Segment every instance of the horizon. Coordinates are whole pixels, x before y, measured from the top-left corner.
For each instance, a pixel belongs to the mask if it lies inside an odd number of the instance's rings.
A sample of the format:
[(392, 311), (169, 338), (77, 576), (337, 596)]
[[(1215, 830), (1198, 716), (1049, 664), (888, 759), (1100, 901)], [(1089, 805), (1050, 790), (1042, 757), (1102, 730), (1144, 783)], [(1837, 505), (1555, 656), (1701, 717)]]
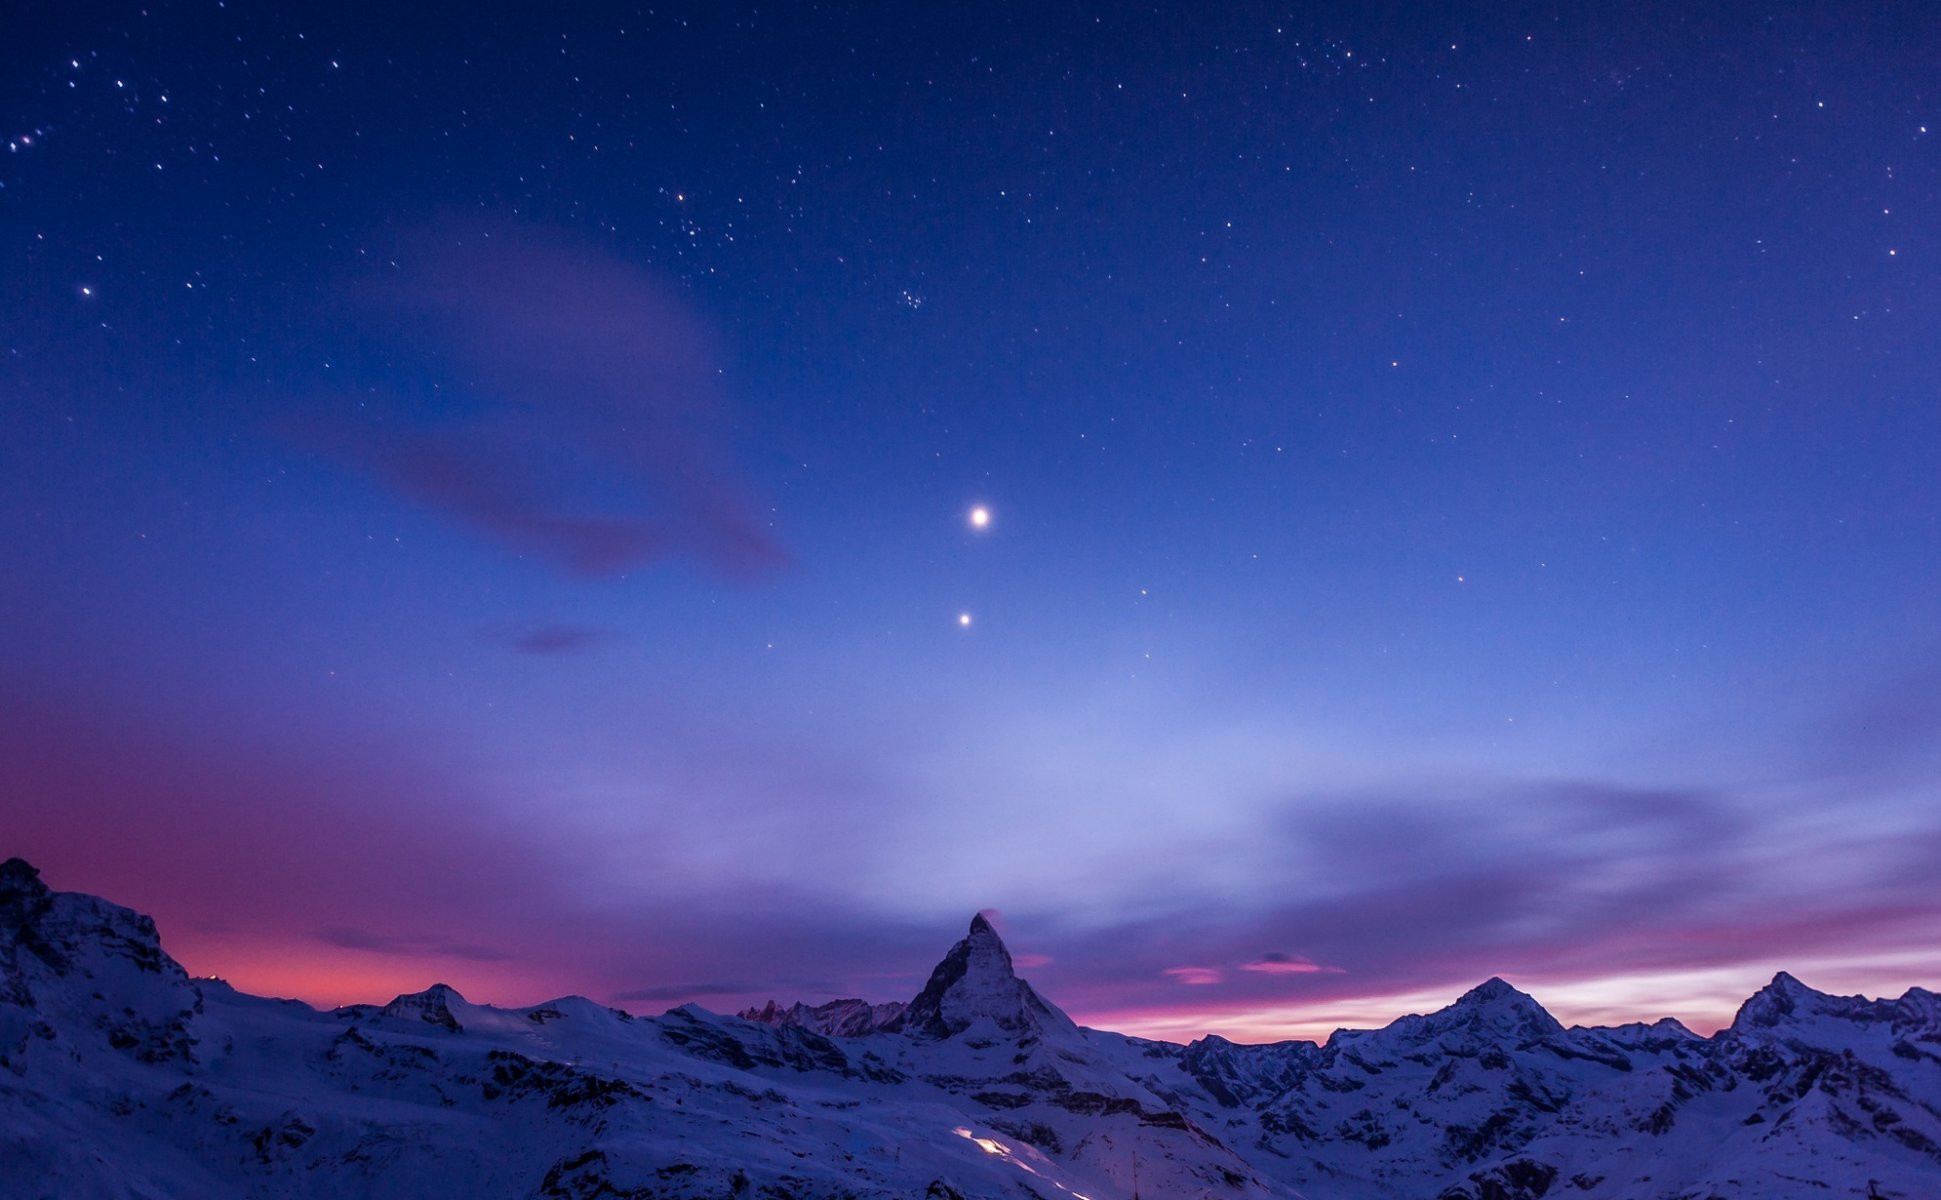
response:
[[(1748, 988), (1731, 1003), (1731, 1011), (1713, 1020), (1690, 1020), (1669, 1012), (1652, 1015), (1600, 1007), (1554, 1006), (1531, 988), (1495, 974), (1446, 994), (1426, 989), (1407, 996), (1348, 996), (1315, 1005), (1311, 1010), (1270, 1023), (1257, 1014), (1208, 1018), (1196, 1011), (1184, 1016), (1139, 1009), (1119, 1016), (1108, 1013), (1092, 1015), (1069, 1009), (1034, 983), (1040, 996), (1069, 1015), (1081, 1027), (1182, 1044), (1213, 1034), (1243, 1045), (1305, 1040), (1325, 1046), (1335, 1033), (1379, 1029), (1406, 1017), (1430, 1014), (1456, 1004), (1469, 993), (1493, 982), (1502, 982), (1535, 1001), (1566, 1027), (1600, 1027), (1674, 1020), (1690, 1032), (1708, 1038), (1729, 1027), (1739, 1008), (1756, 994), (1786, 978), (1823, 994), (1848, 998), (1852, 995), (1817, 987), (1782, 967), (1764, 982)], [(217, 981), (247, 994), (300, 1001), (320, 1011), (352, 1007), (385, 1005), (397, 999), (443, 987), (453, 990), (467, 1003), (509, 1010), (534, 1008), (573, 996), (644, 1017), (659, 1016), (690, 1003), (716, 1014), (736, 1016), (772, 1003), (785, 1009), (799, 1003), (813, 1006), (839, 1000), (859, 1000), (869, 1004), (908, 1003), (934, 968), (916, 973), (917, 985), (898, 995), (763, 996), (758, 992), (738, 992), (745, 1002), (711, 1006), (708, 994), (654, 1008), (639, 1001), (611, 1000), (568, 989), (528, 1000), (475, 994), (443, 978), (383, 995), (330, 997), (258, 990), (221, 974), (199, 973), (183, 963), (191, 978)], [(1049, 965), (1045, 955), (1011, 954), (1017, 976), (1030, 984), (1030, 972), (1019, 960), (1039, 966)], [(1916, 982), (1897, 993), (1861, 996), (1868, 1000), (1891, 1000), (1923, 986)], [(173, 955), (168, 936), (158, 923), (163, 950)], [(972, 918), (989, 920), (994, 915), (981, 910)], [(997, 922), (991, 922), (1001, 941), (1003, 936)]]
[(995, 911), (1028, 976), (1071, 1013), (1133, 1029), (1274, 1034), (1419, 1004), (1500, 975), (1568, 1013), (1716, 1025), (1779, 970), (1841, 994), (1893, 995), (1941, 978), (1941, 129), (1927, 47), (1941, 45), (1941, 10), (1659, 5), (1538, 16), (1484, 4), (1387, 14), (1358, 6), (948, 9), (725, 4), (408, 6), (375, 18), (332, 8), (110, 3), (27, 15), (0, 47), (0, 731), (0, 842), (61, 882), (154, 915), (190, 969), (298, 998), (394, 995), (441, 977), (491, 999), (580, 992), (638, 1006), (912, 993), (957, 913)]

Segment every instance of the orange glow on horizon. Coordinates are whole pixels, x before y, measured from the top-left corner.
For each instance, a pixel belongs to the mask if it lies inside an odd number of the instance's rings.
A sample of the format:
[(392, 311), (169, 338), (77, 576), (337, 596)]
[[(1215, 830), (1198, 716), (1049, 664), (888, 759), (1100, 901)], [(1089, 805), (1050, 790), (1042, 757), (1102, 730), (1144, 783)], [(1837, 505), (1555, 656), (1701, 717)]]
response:
[(402, 957), (312, 941), (300, 943), (231, 935), (179, 937), (169, 950), (192, 977), (218, 978), (244, 993), (264, 997), (299, 1000), (321, 1010), (356, 1004), (385, 1004), (401, 994), (415, 993), (441, 982), (453, 987), (468, 1001), (517, 1008), (558, 998), (573, 991), (549, 988), (543, 979), (511, 962), (485, 963), (449, 956)]
[[(540, 967), (515, 960), (484, 962), (463, 957), (392, 955), (310, 939), (294, 941), (250, 933), (187, 932), (170, 937), (169, 950), (192, 976), (221, 978), (239, 991), (258, 996), (296, 999), (322, 1009), (361, 1003), (379, 1004), (443, 981), (474, 1003), (517, 1008), (599, 989), (596, 984), (563, 978), (557, 967)], [(1729, 1025), (1739, 1006), (1783, 969), (1827, 994), (1894, 998), (1911, 986), (1933, 987), (1941, 977), (1941, 951), (1897, 951), (1845, 958), (1813, 957), (1770, 963), (1636, 972), (1593, 979), (1504, 975), (1567, 1026), (1652, 1022), (1669, 1015), (1702, 1036)], [(1061, 1004), (1084, 1026), (1181, 1044), (1212, 1033), (1237, 1042), (1258, 1043), (1297, 1039), (1324, 1042), (1337, 1028), (1377, 1029), (1402, 1016), (1443, 1009), (1480, 980), (1377, 994), (1281, 1001), (1225, 997), (1226, 986), (1213, 968), (1186, 967), (1171, 972), (1182, 996), (1176, 1001), (1145, 1005)]]
[[(1911, 986), (1929, 986), (1941, 977), (1941, 953), (1876, 955), (1861, 959), (1808, 959), (1790, 964), (1766, 964), (1635, 973), (1598, 979), (1554, 979), (1507, 977), (1510, 984), (1532, 996), (1563, 1025), (1612, 1025), (1674, 1017), (1694, 1033), (1708, 1036), (1729, 1025), (1741, 1005), (1783, 969), (1827, 994), (1894, 998)], [(1088, 1010), (1071, 1014), (1083, 1025), (1156, 1040), (1186, 1042), (1212, 1033), (1243, 1044), (1301, 1040), (1324, 1042), (1336, 1029), (1378, 1029), (1405, 1015), (1430, 1013), (1449, 1006), (1474, 984), (1410, 990), (1378, 995), (1283, 1004), (1183, 1003), (1136, 1008)]]

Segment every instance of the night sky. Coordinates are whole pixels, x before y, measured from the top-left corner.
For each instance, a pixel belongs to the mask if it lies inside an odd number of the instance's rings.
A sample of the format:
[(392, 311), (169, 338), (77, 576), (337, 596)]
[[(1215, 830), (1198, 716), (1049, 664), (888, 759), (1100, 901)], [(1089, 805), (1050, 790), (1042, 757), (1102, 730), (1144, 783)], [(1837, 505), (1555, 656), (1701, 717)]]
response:
[(1678, 1016), (1707, 1030), (1781, 967), (1826, 990), (1896, 994), (1941, 972), (1941, 9), (1929, 4), (1387, 7), (971, 5), (28, 4), (0, 18), (0, 850), (148, 913), (190, 971), (320, 1003), (381, 999), (445, 979), (474, 1000), (523, 1005), (572, 991), (635, 1009), (910, 995), (975, 911), (991, 910), (1028, 977), (1081, 1021), (1165, 1037), (1305, 1035), (1439, 1005), (1495, 973), (1574, 1021)]

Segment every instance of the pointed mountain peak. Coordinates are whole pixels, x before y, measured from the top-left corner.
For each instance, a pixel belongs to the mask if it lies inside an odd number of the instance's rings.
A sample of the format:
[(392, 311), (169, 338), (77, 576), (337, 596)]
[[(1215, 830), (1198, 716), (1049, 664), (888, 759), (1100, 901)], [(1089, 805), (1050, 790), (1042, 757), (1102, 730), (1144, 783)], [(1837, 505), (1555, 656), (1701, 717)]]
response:
[(799, 1002), (789, 1007), (784, 1007), (771, 998), (761, 1007), (750, 1006), (739, 1011), (734, 1015), (741, 1019), (777, 1027), (801, 1025), (807, 1006)]
[(984, 1018), (1006, 1033), (1021, 1034), (1054, 1028), (1076, 1029), (1068, 1017), (1039, 997), (1030, 985), (1016, 975), (1010, 955), (992, 924), (981, 912), (972, 918), (968, 932), (935, 968), (927, 984), (891, 1027), (923, 1036), (946, 1038), (962, 1032)]
[(1561, 1024), (1531, 996), (1498, 977), (1492, 977), (1459, 998), (1449, 1011), (1469, 1013), (1471, 1024), (1484, 1025), (1496, 1032), (1525, 1037), (1544, 1036), (1563, 1032)]
[(1562, 1033), (1564, 1028), (1534, 998), (1495, 976), (1466, 992), (1447, 1008), (1427, 1015), (1403, 1017), (1386, 1028), (1410, 1042), (1421, 1042), (1453, 1034), (1481, 1037), (1492, 1041), (1525, 1042)]
[(1484, 982), (1470, 989), (1457, 999), (1452, 1008), (1468, 1010), (1481, 1009), (1506, 1009), (1543, 1012), (1541, 1005), (1531, 996), (1498, 977), (1492, 977)]
[(1818, 1012), (1825, 1012), (1835, 999), (1804, 984), (1783, 969), (1775, 975), (1771, 982), (1745, 1001), (1735, 1016), (1730, 1028), (1742, 1032), (1755, 1029), (1772, 1029)]
[(1001, 969), (1004, 974), (1015, 974), (1011, 957), (1000, 936), (990, 921), (981, 912), (974, 915), (962, 944), (972, 948), (974, 954), (987, 961), (995, 969)]
[(1492, 977), (1471, 989), (1458, 999), (1457, 1004), (1470, 1004), (1515, 1003), (1517, 999), (1528, 1000), (1534, 1003), (1532, 999), (1499, 977)]

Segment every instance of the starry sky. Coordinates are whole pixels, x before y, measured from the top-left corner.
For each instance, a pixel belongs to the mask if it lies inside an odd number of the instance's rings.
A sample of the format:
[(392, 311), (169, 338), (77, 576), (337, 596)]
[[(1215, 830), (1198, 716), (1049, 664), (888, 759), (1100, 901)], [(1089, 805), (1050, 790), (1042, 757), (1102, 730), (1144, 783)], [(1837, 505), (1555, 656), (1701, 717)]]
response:
[(1781, 967), (1826, 990), (1888, 994), (1941, 981), (1941, 159), (1940, 10), (1931, 5), (978, 5), (29, 3), (0, 17), (0, 843), (55, 885), (146, 910), (190, 970), (318, 1003), (380, 999), (445, 979), (474, 1000), (523, 1005), (572, 991), (633, 1009), (910, 996), (974, 911), (991, 910), (1028, 977), (1081, 1021), (1172, 1038), (1305, 1036), (1436, 1006), (1499, 974), (1573, 1021), (1677, 1017), (1708, 1030)]

